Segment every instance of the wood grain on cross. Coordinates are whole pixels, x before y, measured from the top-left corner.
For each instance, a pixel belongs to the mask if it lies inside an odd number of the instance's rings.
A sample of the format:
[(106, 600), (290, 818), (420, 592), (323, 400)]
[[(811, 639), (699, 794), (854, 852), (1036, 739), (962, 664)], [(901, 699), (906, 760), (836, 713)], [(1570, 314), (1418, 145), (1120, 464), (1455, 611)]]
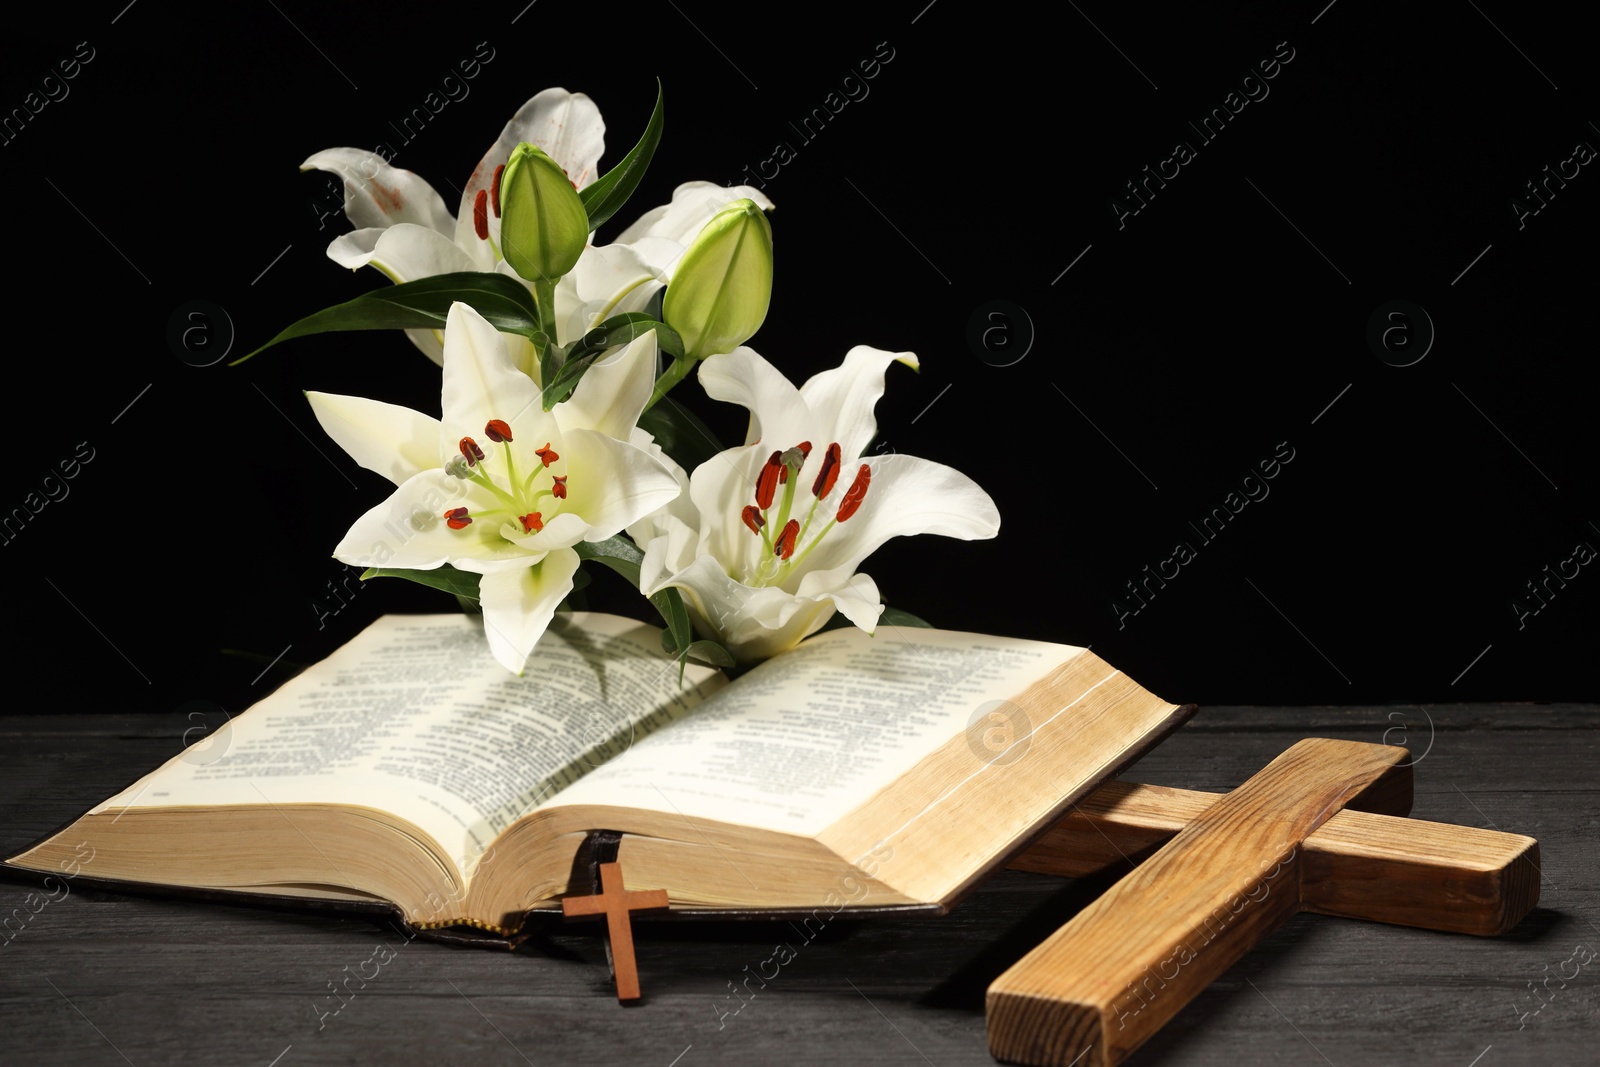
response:
[(667, 908), (669, 899), (665, 890), (626, 891), (619, 862), (599, 864), (602, 891), (599, 895), (579, 897), (567, 896), (562, 901), (563, 914), (567, 920), (605, 917), (610, 944), (618, 1001), (638, 1000), (641, 995), (631, 930), (630, 911)]
[[(1018, 866), (1080, 874), (1109, 859), (1095, 837), (1120, 856), (1164, 842), (1153, 855), (997, 979), (988, 989), (987, 1008), (990, 1049), (996, 1059), (1045, 1067), (1115, 1067), (1260, 940), (1301, 909), (1475, 933), (1502, 933), (1531, 910), (1538, 898), (1537, 844), (1532, 838), (1347, 811), (1346, 807), (1409, 807), (1409, 771), (1402, 748), (1320, 738), (1301, 740), (1234, 792), (1222, 797), (1123, 785), (1056, 826), (1041, 849)], [(1458, 919), (1430, 917), (1430, 913), (1463, 911)]]

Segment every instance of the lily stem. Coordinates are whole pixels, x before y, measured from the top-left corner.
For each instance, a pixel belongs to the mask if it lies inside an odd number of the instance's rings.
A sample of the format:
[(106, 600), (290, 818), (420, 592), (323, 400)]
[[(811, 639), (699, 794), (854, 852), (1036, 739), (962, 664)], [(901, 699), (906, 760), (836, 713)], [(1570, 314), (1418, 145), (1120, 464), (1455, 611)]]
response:
[(651, 397), (643, 411), (648, 411), (672, 389), (677, 383), (683, 379), (696, 363), (694, 359), (684, 356), (674, 357), (672, 362), (656, 381)]
[[(556, 340), (554, 281), (534, 280), (533, 286), (540, 333), (543, 339), (535, 340), (537, 364), (540, 372), (541, 386), (548, 386), (559, 366), (555, 357), (560, 350)], [(546, 411), (552, 405), (546, 403)]]

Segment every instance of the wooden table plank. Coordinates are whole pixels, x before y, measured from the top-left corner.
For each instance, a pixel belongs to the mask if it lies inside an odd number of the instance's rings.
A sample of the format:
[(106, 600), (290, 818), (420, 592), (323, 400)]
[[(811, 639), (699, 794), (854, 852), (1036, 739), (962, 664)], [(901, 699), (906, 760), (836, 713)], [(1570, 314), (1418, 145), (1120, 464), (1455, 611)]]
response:
[[(618, 1008), (598, 938), (580, 928), (555, 932), (513, 956), (423, 943), (358, 922), (285, 912), (141, 899), (80, 889), (45, 907), (0, 947), (0, 1017), (6, 1020), (2, 1061), (35, 1064), (217, 1063), (424, 1062), (442, 1064), (634, 1063), (684, 1067), (720, 1063), (988, 1065), (982, 1008), (986, 984), (1088, 901), (1100, 885), (1007, 871), (944, 919), (835, 923), (807, 944), (785, 923), (635, 924), (644, 1003)], [(1416, 767), (1416, 818), (1503, 829), (1540, 838), (1544, 872), (1541, 906), (1510, 936), (1487, 940), (1306, 915), (1296, 917), (1218, 979), (1129, 1061), (1137, 1067), (1396, 1063), (1488, 1067), (1589, 1062), (1600, 1011), (1600, 957), (1582, 968), (1567, 962), (1578, 944), (1600, 951), (1600, 709), (1590, 705), (1431, 706), (1432, 746)], [(182, 716), (0, 716), (0, 847), (11, 851), (87, 809), (179, 750), (187, 725)], [(1221, 792), (1241, 783), (1299, 735), (1383, 741), (1391, 710), (1424, 721), (1417, 708), (1208, 708), (1126, 774), (1136, 781)], [(799, 951), (736, 1015), (728, 987), (786, 939)], [(384, 950), (394, 955), (335, 1015), (328, 986)], [(0, 882), (0, 916), (22, 906), (30, 887)], [(1548, 990), (1537, 1000), (1529, 986), (1549, 978)]]

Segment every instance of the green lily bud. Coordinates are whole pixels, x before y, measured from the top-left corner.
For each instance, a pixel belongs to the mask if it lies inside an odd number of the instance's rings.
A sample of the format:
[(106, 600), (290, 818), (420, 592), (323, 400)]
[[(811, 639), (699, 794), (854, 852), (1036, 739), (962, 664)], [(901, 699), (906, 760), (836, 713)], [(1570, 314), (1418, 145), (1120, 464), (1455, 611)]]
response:
[(750, 338), (764, 322), (771, 296), (773, 272), (773, 251), (771, 226), (760, 208), (751, 199), (740, 199), (727, 205), (705, 225), (681, 257), (666, 292), (662, 308), (663, 318), (683, 339), (686, 359), (695, 360), (731, 351)]
[(523, 279), (532, 282), (554, 282), (573, 268), (587, 243), (589, 234), (588, 219), (583, 203), (562, 168), (537, 145), (521, 143), (513, 149), (500, 178), (499, 201), (501, 212), (501, 255)]

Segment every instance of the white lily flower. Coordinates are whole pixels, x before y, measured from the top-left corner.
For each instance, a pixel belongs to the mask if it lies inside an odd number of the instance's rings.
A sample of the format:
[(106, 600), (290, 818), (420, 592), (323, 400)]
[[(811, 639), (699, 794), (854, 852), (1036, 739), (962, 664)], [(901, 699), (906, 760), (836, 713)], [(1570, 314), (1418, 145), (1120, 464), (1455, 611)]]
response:
[[(329, 244), (328, 257), (353, 270), (370, 265), (397, 283), (458, 271), (496, 271), (518, 278), (502, 257), (497, 179), (515, 146), (523, 141), (537, 145), (556, 161), (579, 191), (598, 178), (605, 126), (597, 107), (587, 95), (550, 87), (534, 96), (517, 111), (470, 176), (454, 216), (440, 194), (417, 174), (391, 166), (373, 151), (339, 147), (314, 154), (299, 169), (331, 171), (343, 178), (346, 214), (357, 229)], [(649, 211), (611, 245), (587, 247), (575, 268), (558, 284), (556, 297), (558, 343), (569, 344), (610, 315), (642, 310), (656, 292), (670, 281), (672, 268), (701, 226), (727, 204), (746, 196), (768, 211), (772, 202), (752, 186), (725, 188), (706, 182), (690, 182), (676, 189), (671, 203)], [(414, 344), (438, 364), (443, 360), (443, 334), (435, 329), (406, 330)], [(518, 359), (529, 370), (531, 346)]]
[(335, 558), (352, 565), (428, 570), (447, 564), (480, 575), (480, 597), (490, 649), (500, 663), (518, 674), (562, 599), (570, 592), (580, 559), (573, 545), (614, 537), (631, 523), (669, 503), (681, 491), (672, 470), (629, 439), (653, 385), (656, 351), (654, 333), (640, 337), (589, 369), (570, 398), (546, 413), (537, 384), (515, 365), (502, 335), (468, 305), (456, 302), (448, 314), (443, 347), (442, 419), (366, 398), (307, 393), (320, 424), (357, 462), (397, 483), (393, 496), (358, 519), (335, 550)]
[(680, 588), (700, 635), (723, 643), (741, 662), (760, 660), (786, 650), (824, 625), (837, 609), (862, 630), (873, 633), (882, 610), (875, 582), (856, 568), (891, 537), (928, 532), (967, 540), (994, 537), (1000, 519), (992, 499), (969, 478), (948, 466), (902, 454), (862, 457), (877, 429), (873, 409), (883, 391), (885, 371), (895, 361), (917, 368), (916, 356), (857, 345), (839, 368), (818, 374), (798, 388), (748, 346), (704, 360), (698, 373), (708, 396), (745, 406), (752, 414), (745, 444), (721, 453), (697, 467), (688, 480), (688, 493), (628, 529), (644, 550), (640, 588), (649, 596), (668, 586)]

